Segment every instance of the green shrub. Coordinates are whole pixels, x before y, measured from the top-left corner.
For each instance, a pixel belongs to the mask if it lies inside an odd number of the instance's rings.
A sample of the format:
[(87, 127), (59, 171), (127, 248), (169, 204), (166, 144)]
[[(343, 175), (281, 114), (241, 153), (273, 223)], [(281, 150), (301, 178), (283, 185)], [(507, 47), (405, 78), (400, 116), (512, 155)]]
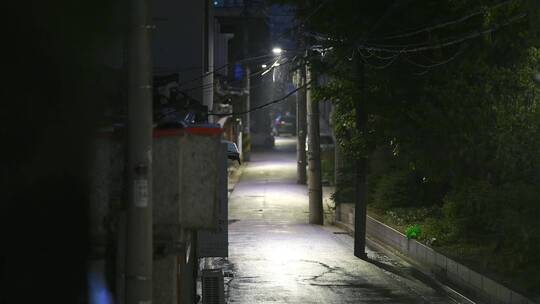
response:
[(411, 226), (410, 226), (406, 229), (405, 233), (408, 239), (417, 239), (421, 236), (422, 232), (420, 225), (416, 224)]
[(338, 180), (340, 183), (336, 185), (336, 191), (332, 195), (332, 199), (337, 203), (351, 203), (355, 202), (355, 183), (354, 185), (355, 177), (355, 167), (351, 165), (349, 166), (345, 166), (340, 169), (338, 173), (339, 177)]
[(384, 213), (388, 220), (392, 223), (400, 226), (412, 224), (420, 222), (429, 217), (434, 217), (439, 216), (440, 212), (438, 207), (410, 207), (406, 208), (393, 208), (385, 211)]
[(321, 152), (321, 170), (322, 178), (323, 182), (327, 182), (330, 185), (334, 185), (335, 181), (334, 172), (334, 156), (332, 152), (330, 151), (323, 151), (325, 152)]
[(395, 207), (400, 207), (413, 206), (417, 205), (421, 197), (418, 184), (414, 177), (408, 171), (394, 171), (380, 177), (377, 183), (374, 187), (373, 200), (372, 204), (377, 208), (384, 209)]
[(506, 247), (513, 249), (518, 264), (524, 264), (530, 262), (534, 259), (538, 259), (538, 253), (540, 250), (540, 193), (538, 186), (522, 183), (512, 183), (501, 186), (497, 197), (500, 202), (498, 205), (500, 209), (498, 213), (498, 219), (496, 227), (498, 234)]
[(445, 196), (442, 210), (445, 217), (449, 222), (450, 226), (450, 232), (454, 237), (465, 238), (477, 237), (489, 235), (494, 233), (493, 226), (496, 219), (494, 212), (498, 209), (495, 207), (497, 194), (495, 189), (490, 183), (483, 181), (476, 181), (470, 180)]
[(448, 221), (441, 217), (430, 217), (425, 219), (422, 226), (423, 227), (422, 232), (420, 239), (430, 245), (443, 245), (451, 241), (455, 241), (451, 237)]

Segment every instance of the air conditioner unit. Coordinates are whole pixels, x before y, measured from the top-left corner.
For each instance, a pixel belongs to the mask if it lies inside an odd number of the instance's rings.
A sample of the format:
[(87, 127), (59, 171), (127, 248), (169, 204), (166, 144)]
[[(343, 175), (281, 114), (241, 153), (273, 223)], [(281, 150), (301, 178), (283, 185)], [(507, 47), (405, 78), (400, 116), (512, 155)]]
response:
[(203, 304), (225, 304), (224, 285), (224, 278), (222, 269), (204, 269), (201, 276), (202, 286), (202, 294)]

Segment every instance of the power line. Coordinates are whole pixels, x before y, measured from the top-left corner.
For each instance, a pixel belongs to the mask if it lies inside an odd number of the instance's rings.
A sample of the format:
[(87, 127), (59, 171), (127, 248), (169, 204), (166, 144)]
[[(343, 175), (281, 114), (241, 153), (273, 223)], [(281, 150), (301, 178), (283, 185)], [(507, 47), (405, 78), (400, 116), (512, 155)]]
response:
[[(310, 12), (309, 13), (300, 23), (293, 27), (299, 28), (297, 29), (303, 28), (309, 19), (311, 18), (321, 9), (328, 3), (332, 0), (325, 0), (321, 3)], [(281, 33), (281, 34), (273, 39), (278, 41), (283, 38), (288, 34), (286, 33)]]
[(466, 46), (463, 47), (459, 49), (454, 55), (447, 59), (443, 61), (427, 65), (421, 64), (414, 61), (407, 56), (402, 57), (408, 62), (413, 65), (426, 69), (430, 69), (439, 66), (446, 64), (454, 60), (462, 54), (463, 54), (466, 48)]
[[(483, 13), (488, 9), (495, 9), (508, 4), (516, 0), (505, 0), (488, 8), (474, 12), (462, 17), (438, 24), (426, 27), (415, 31), (392, 35), (380, 38), (368, 39), (358, 39), (366, 42), (381, 40), (389, 40), (414, 36), (421, 33), (438, 29), (463, 22), (473, 17)], [(415, 47), (422, 47), (429, 46), (429, 42), (400, 45), (390, 45), (369, 43), (365, 44), (363, 49), (367, 51), (376, 51), (380, 50), (389, 53), (398, 53), (397, 50), (390, 51), (383, 49), (392, 48), (397, 48), (404, 49)], [(329, 40), (336, 41), (336, 39), (317, 33), (310, 35), (321, 41), (325, 41)], [(370, 32), (370, 33), (382, 22), (380, 22), (384, 17), (388, 15), (388, 10), (379, 20)], [(405, 50), (405, 52), (412, 51), (414, 50)], [(418, 51), (415, 48), (414, 51)]]
[[(399, 34), (392, 35), (376, 39), (379, 40), (388, 40), (400, 38), (410, 37), (425, 32), (427, 32), (445, 27), (456, 24), (461, 23), (470, 19), (485, 12), (486, 10), (485, 8), (484, 10), (480, 10), (459, 18), (442, 23), (420, 29), (415, 31)], [(495, 9), (499, 7), (510, 3), (515, 0), (507, 0), (502, 2), (501, 2), (486, 9), (489, 9)]]
[[(274, 54), (267, 54), (265, 55), (257, 56), (244, 58), (239, 60), (227, 63), (213, 70), (208, 72), (204, 72), (204, 74), (191, 79), (189, 79), (180, 83), (182, 85), (196, 81), (213, 74), (228, 67), (229, 66), (235, 64), (248, 62), (275, 56)], [(178, 73), (182, 71), (184, 71), (181, 69), (173, 69), (167, 72), (170, 73)], [(188, 68), (183, 70), (185, 71), (188, 70), (192, 70), (196, 68)]]
[[(417, 48), (409, 49), (403, 48), (399, 50), (389, 49), (371, 45), (367, 46), (359, 46), (357, 49), (363, 63), (368, 66), (375, 69), (385, 69), (394, 63), (400, 55), (405, 55), (401, 57), (407, 62), (412, 65), (426, 69), (429, 69), (446, 64), (454, 60), (464, 52), (466, 47), (462, 47), (451, 57), (443, 61), (437, 62), (427, 65), (416, 62), (406, 55), (407, 53), (415, 53), (433, 49), (437, 49), (457, 44), (476, 37), (496, 31), (500, 28), (518, 20), (526, 16), (526, 14), (524, 13), (511, 18), (506, 22), (485, 30), (481, 31), (472, 32), (458, 39), (450, 38), (446, 41), (438, 44), (425, 46)], [(382, 65), (375, 65), (369, 62), (368, 59), (374, 56), (381, 60), (389, 60), (388, 62)], [(393, 55), (386, 57), (382, 57), (377, 55), (371, 51), (380, 52), (392, 53)], [(366, 51), (371, 55), (367, 56), (362, 54), (362, 50)], [(398, 47), (397, 45), (392, 47)]]
[[(207, 89), (213, 88), (214, 84), (216, 84), (216, 82), (213, 82), (209, 83), (190, 88), (181, 90), (178, 90), (185, 93), (193, 91), (199, 89), (203, 89), (203, 91)], [(259, 76), (259, 74), (261, 74), (267, 70), (260, 70), (250, 74), (249, 77), (252, 77)], [(290, 60), (288, 60), (280, 64), (280, 66), (288, 64), (294, 61)], [(243, 80), (236, 80), (231, 83), (241, 82)], [(291, 58), (287, 58), (285, 59), (289, 59)]]
[(331, 1), (329, 0), (325, 0), (310, 13), (302, 22), (300, 26), (304, 26), (307, 21), (312, 17), (323, 7), (328, 3)]
[[(270, 65), (270, 62), (267, 62), (269, 66), (268, 69), (264, 70), (260, 70), (256, 72), (251, 73), (249, 77), (258, 76), (260, 73), (262, 77), (264, 73), (273, 69), (279, 66), (284, 66), (289, 64), (294, 63), (297, 57), (296, 55), (293, 57), (284, 57), (286, 61), (280, 63), (276, 66)], [(205, 90), (213, 89), (214, 84), (216, 84), (216, 82), (211, 82), (213, 83), (209, 83), (187, 89), (181, 90), (178, 90), (185, 93), (201, 88)], [(317, 55), (311, 55), (302, 58), (316, 57), (315, 56)], [(292, 69), (294, 70), (298, 68), (298, 66), (293, 66)], [(230, 83), (235, 83), (240, 81), (242, 80), (236, 80)]]
[[(314, 80), (310, 80), (303, 85), (298, 87), (282, 97), (259, 106), (250, 109), (250, 110), (246, 111), (229, 113), (229, 114), (210, 113), (207, 115), (226, 117), (224, 116), (243, 115), (265, 108), (274, 104), (276, 104), (285, 100), (300, 90), (308, 87), (313, 81)], [(336, 58), (336, 64), (338, 60), (339, 61), (344, 59), (343, 58), (339, 59), (340, 58)], [(292, 59), (291, 62), (293, 62)], [(306, 58), (308, 57), (303, 57)]]
[(384, 69), (390, 66), (391, 65), (399, 58), (401, 54), (398, 53), (391, 58), (389, 58), (390, 60), (386, 63), (382, 65), (378, 66), (368, 62), (366, 57), (365, 59), (360, 52), (358, 52), (360, 55), (360, 60), (366, 65), (372, 68), (377, 69)]
[(282, 97), (278, 99), (276, 99), (264, 104), (250, 109), (250, 110), (246, 111), (229, 113), (229, 114), (210, 113), (207, 115), (217, 116), (221, 116), (223, 117), (228, 116), (239, 115), (243, 115), (262, 109), (285, 100), (289, 97), (291, 96), (298, 91), (306, 87), (311, 84), (312, 80), (306, 83), (306, 84), (295, 89), (290, 92)]
[(396, 54), (411, 53), (426, 51), (446, 47), (460, 43), (469, 40), (473, 39), (486, 34), (492, 33), (498, 30), (503, 27), (507, 26), (512, 23), (527, 16), (526, 12), (521, 14), (513, 17), (508, 20), (508, 21), (485, 30), (481, 31), (472, 32), (458, 39), (453, 40), (421, 47), (404, 49), (399, 50), (379, 47), (367, 44), (361, 44), (357, 46), (358, 48), (369, 51), (374, 51), (386, 53), (392, 53)]
[[(363, 57), (366, 58), (374, 57), (380, 60), (391, 60), (395, 58), (397, 56), (399, 56), (399, 54), (395, 54), (387, 56), (388, 57), (378, 55), (375, 53), (368, 50), (365, 50), (371, 55), (368, 57)], [(360, 53), (360, 50), (359, 51)]]

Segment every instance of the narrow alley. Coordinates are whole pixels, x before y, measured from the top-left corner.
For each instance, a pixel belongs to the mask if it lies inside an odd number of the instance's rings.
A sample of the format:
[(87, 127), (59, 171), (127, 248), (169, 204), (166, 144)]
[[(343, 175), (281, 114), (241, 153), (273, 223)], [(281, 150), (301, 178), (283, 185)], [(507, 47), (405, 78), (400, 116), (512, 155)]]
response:
[(456, 303), (433, 284), (416, 278), (412, 269), (404, 263), (368, 248), (369, 263), (353, 256), (353, 239), (340, 230), (331, 226), (316, 226), (308, 224), (308, 203), (306, 186), (296, 184), (295, 138), (277, 138), (275, 150), (252, 153), (252, 161), (247, 165), (239, 182), (230, 196), (229, 227), (230, 254), (226, 271), (227, 297), (229, 303), (251, 304), (260, 303), (444, 303)]

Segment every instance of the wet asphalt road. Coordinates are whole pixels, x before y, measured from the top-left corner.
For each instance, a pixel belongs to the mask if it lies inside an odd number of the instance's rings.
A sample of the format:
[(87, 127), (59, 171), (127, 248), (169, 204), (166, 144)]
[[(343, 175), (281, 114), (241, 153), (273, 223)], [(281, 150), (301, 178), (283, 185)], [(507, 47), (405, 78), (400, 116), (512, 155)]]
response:
[(332, 226), (316, 226), (308, 224), (308, 204), (306, 187), (296, 184), (296, 162), (294, 138), (279, 138), (273, 151), (254, 153), (239, 182), (230, 196), (229, 206), (229, 259), (225, 263), (227, 299), (229, 303), (253, 304), (258, 303), (440, 303), (455, 303), (442, 292), (424, 280), (405, 262), (390, 258), (381, 253), (368, 249), (368, 255), (372, 261), (367, 262), (354, 257), (352, 251), (352, 238)]

